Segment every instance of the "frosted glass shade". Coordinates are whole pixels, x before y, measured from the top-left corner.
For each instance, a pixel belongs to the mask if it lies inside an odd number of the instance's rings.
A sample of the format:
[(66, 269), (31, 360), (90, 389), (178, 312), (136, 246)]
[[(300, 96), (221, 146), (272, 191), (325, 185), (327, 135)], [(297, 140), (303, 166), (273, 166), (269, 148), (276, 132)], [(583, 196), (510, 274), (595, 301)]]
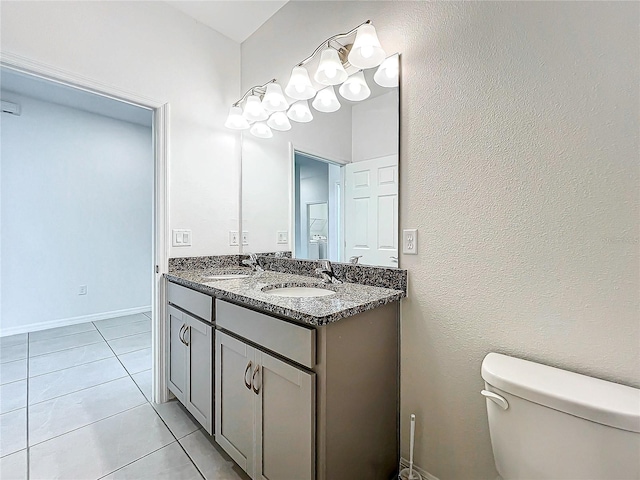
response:
[(383, 61), (374, 75), (374, 81), (379, 85), (383, 87), (397, 87), (399, 78), (399, 62), (398, 55), (392, 55)]
[(307, 100), (302, 100), (296, 102), (292, 105), (287, 113), (288, 118), (296, 122), (305, 123), (309, 122), (314, 118), (309, 108)]
[(283, 112), (274, 112), (271, 116), (266, 124), (274, 130), (281, 131), (287, 131), (291, 129), (291, 124), (287, 115)]
[(371, 91), (367, 84), (362, 71), (360, 71), (349, 77), (340, 87), (339, 92), (345, 99), (353, 101), (360, 101), (370, 97)]
[(339, 58), (338, 53), (334, 48), (328, 48), (322, 51), (320, 62), (317, 70), (314, 76), (315, 81), (323, 85), (337, 85), (342, 83), (347, 79), (348, 75)]
[(243, 115), (247, 120), (252, 122), (263, 121), (267, 119), (268, 115), (261, 103), (260, 98), (256, 95), (252, 95), (247, 98), (245, 106)]
[(271, 128), (264, 122), (257, 122), (251, 126), (250, 133), (259, 138), (271, 138), (273, 135)]
[(297, 100), (306, 100), (312, 98), (316, 92), (311, 83), (307, 70), (301, 66), (297, 66), (293, 68), (291, 76), (284, 92), (290, 97)]
[(267, 112), (285, 111), (289, 108), (289, 104), (283, 94), (281, 86), (277, 83), (271, 83), (267, 85), (265, 94), (262, 101), (262, 105)]
[(337, 111), (341, 106), (335, 93), (333, 86), (328, 86), (318, 92), (315, 98), (312, 103), (313, 107), (317, 110), (321, 112), (329, 113)]
[(225, 127), (232, 129), (239, 130), (244, 130), (249, 128), (250, 126), (247, 120), (243, 116), (242, 109), (238, 106), (232, 106), (230, 109), (229, 114), (225, 123)]
[(370, 24), (359, 26), (353, 46), (348, 56), (348, 61), (355, 67), (363, 69), (375, 67), (381, 64), (386, 57), (386, 55), (378, 39), (374, 26)]

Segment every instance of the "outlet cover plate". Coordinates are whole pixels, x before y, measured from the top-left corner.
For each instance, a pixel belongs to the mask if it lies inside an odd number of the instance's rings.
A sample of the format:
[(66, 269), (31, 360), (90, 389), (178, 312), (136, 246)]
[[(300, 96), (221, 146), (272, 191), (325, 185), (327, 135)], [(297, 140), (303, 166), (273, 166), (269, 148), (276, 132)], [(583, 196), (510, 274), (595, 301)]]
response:
[(404, 229), (402, 237), (402, 250), (403, 254), (412, 254), (414, 255), (418, 253), (418, 233), (417, 229)]

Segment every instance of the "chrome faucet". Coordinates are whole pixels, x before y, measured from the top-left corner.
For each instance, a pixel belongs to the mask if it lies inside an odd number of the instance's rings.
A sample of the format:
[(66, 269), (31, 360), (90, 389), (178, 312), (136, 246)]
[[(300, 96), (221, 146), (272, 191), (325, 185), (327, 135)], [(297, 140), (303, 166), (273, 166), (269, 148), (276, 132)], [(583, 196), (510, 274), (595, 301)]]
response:
[(358, 256), (352, 256), (349, 258), (349, 262), (354, 265), (358, 264), (360, 258), (362, 258), (362, 255)]
[(336, 278), (329, 260), (319, 260), (320, 267), (315, 269), (315, 273), (322, 278), (323, 283), (328, 283), (339, 284), (343, 283), (337, 278)]
[(264, 272), (264, 269), (260, 266), (258, 256), (254, 253), (249, 253), (249, 258), (247, 259), (242, 260), (242, 264), (249, 266), (253, 271), (258, 272)]

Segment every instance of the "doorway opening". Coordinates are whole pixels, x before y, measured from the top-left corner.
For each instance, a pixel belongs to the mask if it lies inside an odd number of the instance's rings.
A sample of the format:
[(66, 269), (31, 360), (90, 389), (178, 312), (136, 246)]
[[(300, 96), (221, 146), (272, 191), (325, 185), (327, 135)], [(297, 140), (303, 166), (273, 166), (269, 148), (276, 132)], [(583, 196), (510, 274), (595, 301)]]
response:
[(313, 260), (326, 259), (333, 261), (341, 261), (343, 240), (342, 235), (342, 217), (343, 201), (342, 197), (343, 165), (315, 156), (298, 151), (294, 151), (293, 211), (294, 257)]
[[(2, 199), (2, 275), (0, 283), (0, 336), (18, 333), (21, 327), (11, 322), (8, 313), (15, 318), (12, 298), (4, 290), (13, 281), (7, 269), (9, 248), (19, 251), (21, 246), (41, 252), (40, 274), (36, 274), (30, 289), (37, 303), (37, 288), (57, 287), (63, 282), (59, 279), (45, 281), (46, 271), (69, 267), (83, 259), (87, 279), (100, 269), (93, 283), (82, 280), (75, 269), (66, 288), (75, 308), (84, 301), (87, 307), (91, 300), (99, 300), (97, 306), (65, 312), (54, 309), (49, 316), (40, 316), (38, 324), (24, 327), (33, 332), (73, 325), (147, 313), (151, 318), (150, 342), (151, 374), (148, 383), (150, 396), (158, 403), (166, 401), (164, 336), (164, 297), (162, 277), (167, 268), (166, 148), (168, 135), (166, 121), (168, 104), (119, 90), (70, 73), (62, 72), (17, 56), (3, 55), (1, 63), (3, 78), (3, 108), (10, 77), (14, 79), (14, 88), (40, 88), (49, 94), (49, 98), (36, 98), (35, 91), (13, 92), (14, 105), (26, 107), (13, 120), (27, 124), (27, 104), (30, 118), (37, 109), (44, 115), (38, 120), (45, 124), (44, 135), (35, 135), (30, 148), (49, 134), (49, 140), (56, 140), (55, 132), (85, 133), (85, 137), (78, 137), (57, 151), (57, 165), (47, 165), (39, 172), (37, 162), (29, 164), (21, 173), (46, 180), (48, 168), (52, 180), (40, 199), (30, 209), (37, 211), (38, 202), (46, 213), (48, 207), (61, 218), (51, 218), (22, 238), (17, 234), (14, 246), (9, 243), (5, 234), (11, 226), (5, 214), (11, 210), (19, 211), (25, 206)], [(89, 118), (100, 119), (114, 131), (124, 132), (130, 124), (129, 133), (111, 143), (112, 164), (105, 160), (97, 170), (86, 169), (81, 157), (85, 156), (88, 164), (94, 153), (90, 145), (91, 135), (100, 136), (96, 131), (87, 134)], [(146, 177), (146, 206), (123, 204), (123, 190), (110, 190), (107, 185), (127, 184)], [(109, 270), (109, 261), (115, 264), (128, 256), (129, 263), (137, 263), (137, 274), (125, 268), (120, 276)], [(119, 301), (130, 292), (120, 292), (119, 287), (135, 280), (139, 294), (128, 306)], [(148, 164), (143, 168), (136, 168), (127, 156), (138, 147), (139, 152), (146, 148)], [(108, 237), (106, 242), (96, 246), (93, 255), (78, 252), (94, 240)], [(68, 115), (67, 124), (58, 124), (50, 115), (55, 111)], [(140, 215), (144, 209), (146, 241), (140, 242)], [(51, 206), (59, 200), (59, 204), (71, 207), (66, 215)], [(146, 147), (141, 147), (140, 136), (146, 128)], [(80, 103), (63, 105), (65, 95)], [(2, 183), (12, 171), (2, 167)], [(118, 222), (124, 229), (116, 232), (110, 231)], [(136, 317), (138, 325), (132, 328), (140, 328), (145, 317)], [(47, 248), (55, 243), (61, 247), (47, 253)], [(86, 258), (95, 259), (95, 264), (87, 266)], [(103, 221), (109, 219), (116, 222), (109, 227)], [(3, 117), (4, 137), (8, 123)], [(143, 261), (145, 271), (140, 275), (140, 265)], [(116, 298), (99, 298), (103, 293)], [(12, 190), (3, 188), (3, 197)], [(146, 253), (139, 247), (145, 242)], [(76, 187), (86, 194), (78, 195)], [(8, 148), (3, 138), (3, 150)], [(54, 231), (59, 223), (61, 231)], [(106, 341), (105, 332), (99, 331)], [(55, 308), (65, 307), (63, 302)]]

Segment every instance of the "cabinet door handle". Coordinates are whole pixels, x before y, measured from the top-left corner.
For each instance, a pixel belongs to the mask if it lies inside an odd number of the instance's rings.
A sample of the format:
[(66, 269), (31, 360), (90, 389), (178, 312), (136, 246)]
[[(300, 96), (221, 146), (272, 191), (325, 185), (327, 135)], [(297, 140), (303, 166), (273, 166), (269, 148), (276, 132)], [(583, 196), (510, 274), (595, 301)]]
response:
[(179, 336), (180, 341), (184, 344), (186, 345), (186, 344), (183, 338), (183, 331), (187, 325), (183, 324), (180, 329)]
[[(190, 329), (191, 327), (186, 325), (185, 328), (183, 335), (184, 343), (187, 346), (191, 345), (190, 344)], [(187, 332), (189, 335), (189, 340), (186, 339)]]
[(258, 365), (254, 371), (253, 375), (252, 376), (252, 381), (253, 391), (257, 394), (259, 393), (261, 386), (260, 384), (256, 389), (256, 387), (255, 380), (257, 372), (258, 374), (260, 370), (260, 366)]
[(244, 375), (244, 383), (247, 389), (251, 390), (251, 382), (248, 382), (247, 379), (247, 373), (251, 373), (250, 372), (252, 365), (252, 363), (253, 362), (249, 361), (245, 370)]

